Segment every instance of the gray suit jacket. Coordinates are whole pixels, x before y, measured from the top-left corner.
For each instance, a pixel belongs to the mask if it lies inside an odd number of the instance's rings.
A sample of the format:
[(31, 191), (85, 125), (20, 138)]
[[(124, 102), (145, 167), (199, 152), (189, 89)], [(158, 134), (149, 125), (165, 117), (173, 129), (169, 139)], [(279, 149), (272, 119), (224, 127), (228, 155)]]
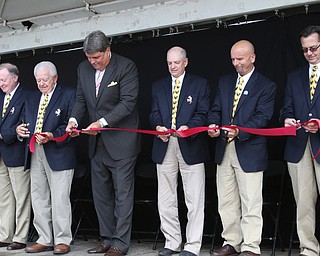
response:
[[(88, 112), (88, 118), (90, 123), (94, 122), (103, 117), (108, 123), (108, 127), (137, 129), (139, 125), (139, 118), (137, 108), (137, 102), (139, 86), (138, 75), (137, 69), (135, 65), (131, 60), (113, 53), (110, 62), (106, 68), (100, 87), (98, 97), (95, 96), (95, 70), (90, 63), (86, 60), (81, 63), (78, 68), (78, 80), (76, 97), (76, 101), (71, 116), (77, 119), (80, 128), (86, 128), (81, 126), (81, 121)], [(103, 131), (101, 134), (105, 148), (114, 160), (118, 160), (127, 158), (138, 154), (140, 149), (140, 143), (139, 134), (120, 131)], [(94, 156), (97, 136), (89, 136), (89, 157), (92, 158)]]

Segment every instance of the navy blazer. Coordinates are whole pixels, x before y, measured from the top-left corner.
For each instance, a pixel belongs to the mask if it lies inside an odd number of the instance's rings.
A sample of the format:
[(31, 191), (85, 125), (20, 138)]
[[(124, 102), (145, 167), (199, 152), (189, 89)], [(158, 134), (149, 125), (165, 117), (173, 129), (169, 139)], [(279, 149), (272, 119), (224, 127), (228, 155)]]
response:
[[(276, 89), (276, 84), (255, 70), (252, 74), (246, 85), (238, 103), (237, 109), (235, 113), (233, 124), (243, 127), (252, 128), (266, 128), (273, 115)], [(238, 159), (242, 169), (246, 172), (253, 172), (267, 170), (268, 156), (267, 139), (262, 136), (253, 135), (239, 130), (238, 138), (235, 138), (235, 145)], [(226, 125), (230, 125), (235, 87), (237, 80), (237, 74), (235, 73), (220, 78), (217, 94), (213, 105), (208, 116), (208, 124), (216, 124), (220, 126)], [(222, 130), (220, 135), (216, 141), (216, 145), (215, 160), (217, 164), (221, 164), (227, 143)]]
[[(301, 121), (301, 123), (306, 122), (312, 118), (320, 118), (320, 89), (317, 85), (312, 104), (311, 105), (310, 98), (309, 71), (309, 65), (308, 65), (293, 72), (288, 75), (287, 87), (286, 87), (284, 104), (281, 110), (280, 117), (280, 121), (283, 125), (286, 118), (294, 118)], [(313, 154), (315, 155), (319, 149), (320, 142), (319, 137), (319, 133), (308, 133), (303, 129), (297, 129), (297, 136), (287, 136), (284, 155), (284, 159), (289, 162), (298, 163), (301, 159), (304, 153), (307, 144), (308, 136), (310, 139)], [(320, 155), (315, 159), (320, 164)]]
[[(112, 53), (111, 59), (105, 70), (99, 90), (98, 97), (95, 96), (95, 70), (90, 63), (86, 60), (81, 63), (78, 68), (78, 79), (76, 101), (72, 113), (72, 117), (76, 118), (80, 127), (85, 128), (81, 123), (87, 112), (90, 123), (94, 122), (103, 117), (108, 123), (109, 127), (121, 128), (138, 129), (139, 125), (139, 118), (137, 104), (139, 85), (138, 74), (136, 66), (132, 61), (122, 56)], [(116, 160), (124, 159), (135, 156), (140, 152), (140, 137), (138, 133), (134, 133), (118, 131), (105, 131), (97, 136), (89, 136), (89, 157), (91, 158), (95, 155), (97, 137), (101, 136), (105, 147), (112, 158)]]
[[(24, 108), (25, 100), (27, 97), (29, 92), (20, 84), (16, 90), (9, 104), (3, 119), (0, 117), (0, 133), (2, 137), (0, 141), (0, 153), (5, 165), (8, 167), (16, 167), (24, 165), (24, 156), (25, 142), (18, 140), (16, 132), (16, 128), (21, 122), (22, 115)], [(0, 115), (2, 114), (3, 107), (5, 95), (1, 90), (0, 97), (0, 102), (1, 110)]]
[[(54, 137), (59, 137), (65, 134), (65, 130), (68, 122), (75, 99), (75, 89), (71, 88), (63, 88), (57, 84), (45, 112), (42, 132), (51, 132)], [(43, 145), (46, 157), (50, 167), (53, 171), (57, 171), (76, 168), (76, 154), (74, 142), (70, 137), (66, 141), (58, 143), (54, 141), (50, 141)], [(25, 164), (25, 168), (29, 168), (30, 155), (29, 144), (30, 139), (34, 133), (37, 117), (38, 109), (42, 93), (38, 90), (34, 92), (27, 98), (25, 106), (24, 119), (25, 123), (29, 123), (28, 128), (30, 132), (30, 137), (26, 146), (25, 153), (26, 157)]]
[[(180, 126), (185, 125), (191, 128), (206, 125), (207, 114), (210, 107), (210, 92), (208, 80), (197, 76), (186, 73), (183, 81), (178, 104), (176, 123), (177, 130)], [(150, 118), (150, 122), (153, 129), (154, 129), (159, 125), (170, 129), (172, 125), (172, 80), (171, 75), (167, 77), (155, 82), (152, 87), (152, 106)], [(208, 160), (207, 135), (206, 133), (201, 133), (196, 136), (192, 136), (191, 138), (178, 138), (178, 141), (181, 152), (185, 162), (190, 165), (200, 163)], [(168, 144), (167, 142), (163, 142), (160, 138), (154, 137), (152, 153), (152, 160), (156, 163), (161, 164), (165, 156)]]

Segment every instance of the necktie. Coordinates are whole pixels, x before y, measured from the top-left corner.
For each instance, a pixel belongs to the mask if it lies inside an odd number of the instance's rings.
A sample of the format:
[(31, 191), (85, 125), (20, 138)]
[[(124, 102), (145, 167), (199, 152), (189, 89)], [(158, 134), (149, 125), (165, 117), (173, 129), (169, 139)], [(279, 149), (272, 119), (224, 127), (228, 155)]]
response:
[(99, 90), (99, 89), (102, 79), (103, 75), (103, 71), (99, 71), (99, 72), (96, 79), (96, 85), (95, 89), (96, 87), (95, 92), (97, 98)]
[[(243, 83), (244, 81), (243, 77), (240, 77), (235, 90), (234, 95), (233, 107), (232, 108), (231, 120), (230, 124), (233, 124), (233, 121), (234, 117), (237, 107), (241, 94), (242, 90)], [(233, 138), (229, 138), (228, 137), (227, 142), (231, 142)]]
[(313, 65), (312, 68), (312, 72), (310, 78), (310, 96), (311, 102), (312, 102), (315, 91), (317, 85), (318, 79), (317, 71), (318, 67), (317, 65)]
[(180, 94), (181, 86), (179, 86), (180, 82), (179, 79), (176, 79), (175, 81), (175, 85), (173, 90), (172, 105), (172, 128), (176, 128), (176, 119), (178, 103)]
[(42, 131), (43, 122), (44, 116), (46, 109), (47, 105), (48, 107), (49, 98), (48, 94), (46, 94), (40, 106), (37, 119), (35, 133), (41, 133)]
[(2, 114), (2, 118), (4, 118), (4, 116), (9, 105), (11, 99), (11, 95), (9, 94), (8, 94), (5, 102), (3, 107)]
[(241, 95), (243, 83), (243, 77), (240, 77), (234, 93), (234, 98), (232, 112), (231, 119), (232, 117), (231, 121), (231, 125), (233, 123), (233, 119), (236, 111), (239, 100)]

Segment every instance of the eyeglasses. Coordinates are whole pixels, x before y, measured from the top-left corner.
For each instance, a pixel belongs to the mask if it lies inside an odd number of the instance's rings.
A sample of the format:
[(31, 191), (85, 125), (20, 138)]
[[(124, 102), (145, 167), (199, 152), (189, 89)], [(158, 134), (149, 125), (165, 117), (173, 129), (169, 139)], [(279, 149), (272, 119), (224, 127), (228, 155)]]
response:
[(316, 51), (317, 51), (320, 46), (320, 43), (318, 46), (306, 47), (307, 48), (303, 47), (302, 46), (302, 50), (305, 54), (306, 53), (310, 50), (312, 53)]

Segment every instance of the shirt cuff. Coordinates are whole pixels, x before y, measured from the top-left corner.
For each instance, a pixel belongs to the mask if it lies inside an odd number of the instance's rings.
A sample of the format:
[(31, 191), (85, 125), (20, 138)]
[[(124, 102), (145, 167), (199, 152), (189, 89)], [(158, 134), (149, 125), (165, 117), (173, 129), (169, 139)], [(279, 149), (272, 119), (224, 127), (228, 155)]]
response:
[(104, 119), (106, 118), (101, 118), (98, 120), (101, 126), (101, 128), (108, 126), (108, 122)]
[(76, 129), (78, 127), (78, 123), (76, 119), (74, 117), (70, 117), (69, 120), (69, 122), (74, 122), (75, 124)]

